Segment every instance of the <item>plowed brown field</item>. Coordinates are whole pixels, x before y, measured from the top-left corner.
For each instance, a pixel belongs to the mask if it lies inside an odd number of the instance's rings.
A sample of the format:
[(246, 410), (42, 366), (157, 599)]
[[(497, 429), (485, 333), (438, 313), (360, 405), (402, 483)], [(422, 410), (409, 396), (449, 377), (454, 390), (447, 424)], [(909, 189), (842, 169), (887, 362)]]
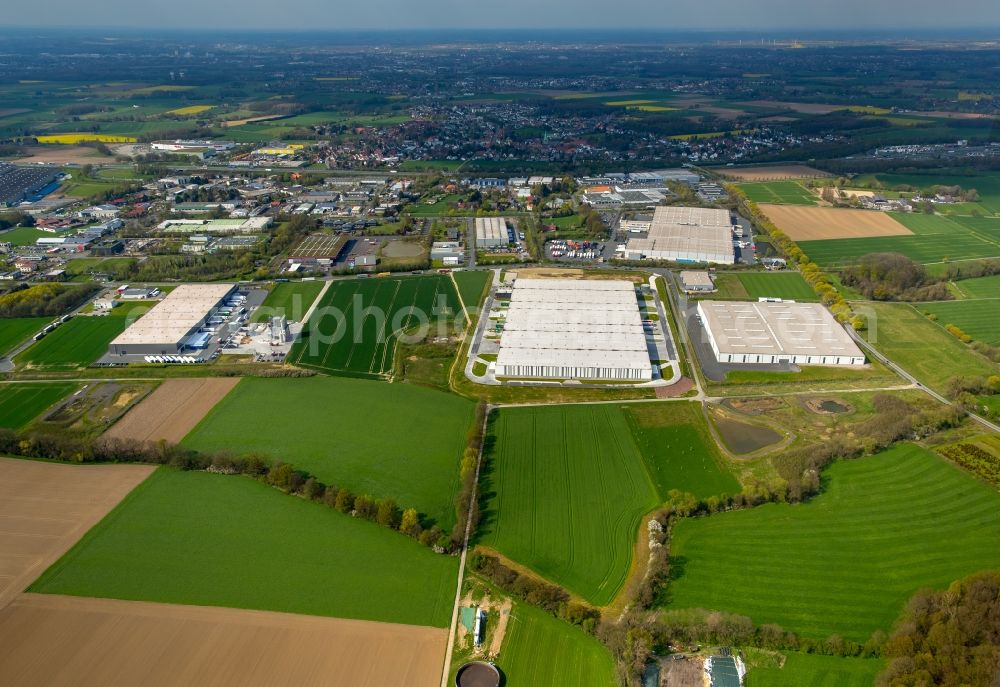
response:
[(168, 379), (149, 396), (134, 408), (105, 433), (108, 437), (149, 441), (163, 440), (178, 444), (218, 402), (236, 386), (239, 378)]
[(225, 686), (324, 685), (334, 687), (381, 687), (385, 685), (406, 685), (410, 687), (434, 687), (439, 683), (448, 631), (422, 627), (254, 611), (73, 597), (25, 594), (0, 611), (0, 684), (23, 687), (92, 686)]
[[(81, 536), (102, 518), (127, 494), (154, 470), (154, 466), (122, 465), (79, 466), (0, 458), (0, 610), (26, 588), (50, 565), (74, 545)], [(17, 681), (5, 681), (0, 677), (0, 684), (18, 684)]]
[(814, 178), (831, 176), (827, 173), (805, 165), (776, 165), (772, 166), (745, 167), (739, 168), (728, 168), (716, 170), (721, 176), (738, 181), (749, 182), (754, 181), (758, 182)]
[(911, 231), (888, 214), (879, 211), (803, 206), (759, 204), (759, 208), (780, 229), (791, 239), (797, 241), (912, 235)]

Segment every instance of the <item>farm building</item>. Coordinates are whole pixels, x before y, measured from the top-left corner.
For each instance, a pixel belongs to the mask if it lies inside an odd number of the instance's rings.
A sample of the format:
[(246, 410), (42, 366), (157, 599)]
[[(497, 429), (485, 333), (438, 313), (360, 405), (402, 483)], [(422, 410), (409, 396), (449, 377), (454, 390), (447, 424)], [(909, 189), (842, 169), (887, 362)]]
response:
[(485, 218), (476, 218), (475, 222), (476, 238), (477, 246), (483, 248), (489, 248), (507, 245), (509, 241), (509, 237), (506, 222), (504, 218), (496, 217), (487, 217)]
[(823, 305), (788, 302), (757, 302), (699, 301), (697, 309), (716, 359), (722, 363), (758, 363), (767, 364), (790, 363), (798, 365), (864, 365), (865, 356), (845, 330)]
[(205, 338), (197, 332), (237, 288), (235, 284), (185, 284), (177, 287), (160, 302), (111, 342), (108, 354), (114, 356), (135, 355), (173, 355), (181, 353), (185, 348)]
[(517, 279), (512, 288), (495, 368), (497, 377), (639, 381), (651, 381), (652, 369), (634, 285), (627, 281), (599, 281), (552, 279)]
[(626, 259), (633, 260), (652, 259), (679, 262), (699, 262), (725, 264), (735, 264), (732, 220), (728, 210), (677, 206), (657, 207), (646, 238), (636, 238), (628, 240), (624, 253)]

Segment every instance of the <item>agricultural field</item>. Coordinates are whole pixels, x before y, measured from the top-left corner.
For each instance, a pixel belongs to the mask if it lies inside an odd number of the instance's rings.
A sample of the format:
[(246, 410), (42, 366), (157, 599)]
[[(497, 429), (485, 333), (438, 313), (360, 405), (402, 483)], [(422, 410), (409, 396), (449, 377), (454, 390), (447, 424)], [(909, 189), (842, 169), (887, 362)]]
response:
[[(740, 182), (769, 182), (785, 180), (816, 178), (829, 176), (829, 174), (817, 169), (803, 165), (767, 165), (758, 166), (723, 168), (714, 170), (722, 176)], [(754, 103), (742, 103), (740, 105), (752, 104)]]
[(105, 432), (105, 436), (114, 438), (153, 442), (165, 441), (176, 444), (180, 442), (217, 403), (237, 385), (239, 378), (198, 378), (194, 379), (167, 379), (148, 397)]
[(0, 578), (0, 611), (35, 580), (45, 569), (59, 558), (133, 489), (153, 472), (152, 466), (127, 465), (80, 466), (4, 458), (0, 458), (0, 519), (4, 524), (0, 545), (0, 558), (3, 562), (3, 574)]
[(85, 142), (116, 143), (134, 143), (137, 139), (130, 136), (102, 134), (88, 133), (60, 133), (62, 134), (40, 135), (36, 137), (39, 144), (51, 144), (74, 145)]
[(23, 318), (10, 318), (0, 319), (0, 358), (5, 355), (20, 344), (40, 331), (51, 322), (53, 318), (43, 317), (27, 317)]
[(324, 285), (324, 281), (303, 281), (297, 282), (278, 283), (269, 294), (262, 305), (255, 311), (252, 322), (266, 322), (270, 317), (284, 315), (290, 321), (300, 321), (321, 291)]
[(283, 684), (310, 685), (323, 678), (354, 687), (381, 687), (385, 685), (436, 687), (448, 633), (435, 628), (233, 609), (31, 594), (27, 594), (0, 611), (0, 684), (54, 685), (64, 683), (68, 674), (76, 685), (142, 684), (147, 687), (168, 687), (179, 684), (227, 684), (255, 687)]
[(26, 246), (35, 245), (38, 238), (44, 238), (63, 237), (73, 232), (69, 231), (53, 233), (34, 228), (24, 227), (20, 227), (1, 233), (0, 234), (0, 241), (10, 243), (15, 246)]
[(458, 487), (458, 467), (474, 405), (461, 397), (411, 385), (319, 376), (310, 378), (274, 379), (244, 378), (231, 393), (218, 403), (184, 440), (183, 445), (205, 451), (255, 452), (293, 463), (327, 483), (349, 488), (356, 493), (395, 498), (402, 507), (414, 507), (446, 529), (454, 523), (453, 495)]
[(930, 321), (910, 304), (865, 302), (856, 306), (869, 317), (869, 336), (871, 344), (898, 365), (924, 383), (942, 393), (950, 378), (958, 376), (989, 376), (997, 373), (1000, 367), (980, 356), (953, 336), (945, 331), (941, 325)]
[(828, 484), (824, 493), (807, 503), (797, 505), (771, 504), (752, 509), (680, 521), (674, 528), (671, 556), (674, 565), (681, 564), (679, 575), (670, 585), (668, 605), (673, 608), (708, 608), (748, 615), (757, 624), (774, 623), (803, 636), (824, 638), (834, 633), (855, 641), (864, 641), (877, 629), (888, 631), (910, 596), (921, 587), (943, 588), (954, 580), (980, 570), (1000, 566), (1000, 549), (984, 544), (1000, 537), (1000, 498), (993, 489), (916, 445), (901, 445), (876, 456), (834, 464), (827, 472)]
[(581, 630), (555, 618), (545, 612), (527, 604), (516, 603), (513, 608), (499, 656), (496, 663), (506, 678), (506, 684), (536, 687), (614, 687), (617, 683), (613, 661), (606, 648), (595, 639)]
[(758, 203), (812, 206), (818, 205), (819, 197), (815, 190), (811, 189), (796, 181), (774, 181), (770, 182), (747, 183), (740, 184), (739, 187), (751, 201)]
[[(782, 231), (794, 241), (809, 242), (818, 240), (863, 239), (882, 237), (911, 236), (912, 232), (888, 213), (855, 209), (760, 204), (760, 210)], [(803, 248), (808, 255), (812, 256), (807, 249)]]
[(15, 383), (0, 385), (0, 427), (8, 429), (19, 429), (38, 417), (41, 413), (78, 388), (79, 385), (72, 383)]
[(937, 324), (943, 326), (954, 325), (977, 340), (996, 346), (1000, 345), (1000, 291), (993, 299), (949, 301), (917, 304), (915, 307), (922, 312), (928, 312), (938, 317)]
[(494, 272), (490, 271), (458, 271), (453, 274), (459, 293), (466, 308), (470, 310), (478, 309), (485, 293), (486, 284), (492, 280)]
[(477, 540), (600, 606), (610, 603), (628, 575), (637, 528), (642, 516), (664, 501), (672, 488), (703, 495), (739, 492), (739, 483), (720, 463), (703, 422), (693, 410), (672, 403), (669, 414), (657, 406), (569, 406), (502, 410), (492, 422), (490, 431), (495, 443), (483, 481), (483, 492), (494, 495), (483, 502), (484, 522)]
[(211, 105), (192, 105), (167, 111), (165, 115), (186, 116), (191, 116), (201, 114), (215, 108)]
[(715, 278), (718, 291), (713, 294), (706, 294), (704, 298), (714, 298), (730, 300), (756, 300), (762, 297), (770, 297), (803, 302), (817, 301), (818, 297), (814, 291), (798, 272), (787, 271), (783, 272), (764, 272), (716, 273)]
[(344, 280), (333, 282), (320, 302), (318, 312), (307, 323), (301, 339), (294, 344), (288, 359), (290, 363), (332, 374), (369, 378), (384, 378), (391, 374), (397, 337), (403, 330), (423, 322), (455, 318), (459, 312), (458, 301), (452, 281), (447, 275), (416, 277)]
[(783, 666), (751, 667), (747, 674), (746, 687), (870, 687), (875, 684), (875, 680), (878, 674), (885, 666), (884, 661), (878, 659), (856, 658), (846, 658), (798, 653), (787, 653)]
[(253, 609), (444, 627), (449, 623), (458, 559), (436, 554), (416, 542), (385, 528), (288, 495), (246, 477), (182, 471), (164, 467), (154, 473), (40, 578), (29, 590), (39, 593)]
[(107, 316), (77, 316), (60, 326), (17, 356), (14, 360), (18, 365), (35, 369), (67, 369), (85, 367), (93, 363), (105, 353), (110, 342), (128, 327), (130, 319), (117, 313)]
[(990, 276), (961, 280), (952, 283), (962, 297), (970, 299), (1000, 298), (1000, 275), (994, 275)]

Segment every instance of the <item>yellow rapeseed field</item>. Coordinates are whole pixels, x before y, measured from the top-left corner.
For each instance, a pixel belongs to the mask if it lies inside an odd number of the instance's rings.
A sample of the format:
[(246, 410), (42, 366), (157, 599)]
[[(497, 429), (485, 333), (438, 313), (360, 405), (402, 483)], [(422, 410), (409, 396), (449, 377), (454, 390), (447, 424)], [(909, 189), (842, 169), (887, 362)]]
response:
[(41, 135), (36, 137), (38, 142), (42, 144), (60, 144), (73, 145), (85, 142), (120, 143), (133, 143), (138, 140), (134, 137), (116, 135), (87, 133), (67, 133), (63, 134)]
[(185, 116), (192, 115), (196, 115), (214, 108), (214, 106), (208, 105), (194, 105), (175, 109), (166, 112), (166, 114), (171, 115)]

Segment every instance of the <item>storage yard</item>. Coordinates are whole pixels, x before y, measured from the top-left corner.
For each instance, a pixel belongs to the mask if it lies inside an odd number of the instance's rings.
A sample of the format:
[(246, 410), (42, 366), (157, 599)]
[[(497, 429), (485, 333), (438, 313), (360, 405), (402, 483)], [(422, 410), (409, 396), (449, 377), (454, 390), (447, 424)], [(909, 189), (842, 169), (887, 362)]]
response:
[(573, 379), (638, 381), (651, 381), (652, 367), (634, 284), (628, 281), (601, 281), (519, 278), (514, 283), (504, 321), (495, 375), (502, 378)]
[(734, 225), (729, 210), (678, 206), (656, 207), (648, 234), (643, 238), (633, 238), (627, 242), (623, 256), (629, 260), (661, 260), (686, 263), (700, 263), (734, 264), (736, 260), (733, 243)]
[(865, 356), (844, 329), (823, 305), (787, 302), (753, 302), (699, 301), (697, 309), (713, 352), (720, 363), (776, 364), (785, 363), (800, 365), (844, 365), (859, 366), (865, 364)]

